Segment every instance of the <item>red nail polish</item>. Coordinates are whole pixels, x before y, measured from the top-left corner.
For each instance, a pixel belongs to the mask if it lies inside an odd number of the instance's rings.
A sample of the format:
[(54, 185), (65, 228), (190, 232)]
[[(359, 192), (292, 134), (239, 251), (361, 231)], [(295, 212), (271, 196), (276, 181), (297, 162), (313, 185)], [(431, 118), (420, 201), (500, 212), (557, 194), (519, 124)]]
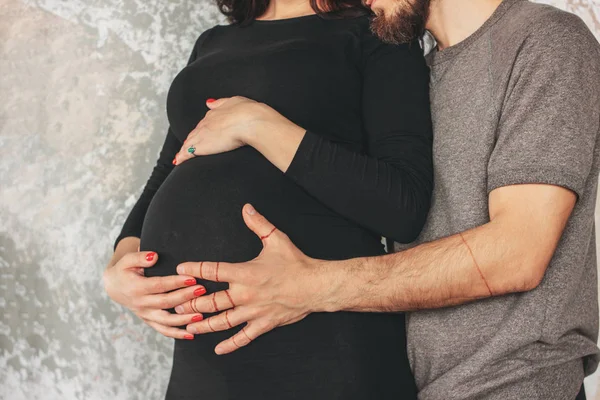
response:
[(177, 164), (176, 157), (175, 157), (172, 162), (173, 165), (176, 165)]
[(194, 338), (194, 336), (190, 334), (187, 334), (183, 337), (188, 340), (193, 340)]
[(199, 287), (201, 288), (197, 288), (194, 292), (194, 295), (199, 296), (200, 296), (206, 293), (206, 289), (203, 287)]
[(214, 100), (216, 99), (210, 98), (206, 100), (207, 103), (211, 103), (217, 100)]
[(153, 261), (154, 258), (156, 254), (155, 252), (151, 252), (147, 254), (145, 258), (146, 258), (147, 261)]
[(192, 322), (198, 322), (203, 320), (203, 316), (201, 315), (197, 315), (193, 317), (192, 318)]
[(196, 280), (194, 279), (188, 279), (184, 281), (185, 285), (190, 286), (192, 286), (196, 284)]

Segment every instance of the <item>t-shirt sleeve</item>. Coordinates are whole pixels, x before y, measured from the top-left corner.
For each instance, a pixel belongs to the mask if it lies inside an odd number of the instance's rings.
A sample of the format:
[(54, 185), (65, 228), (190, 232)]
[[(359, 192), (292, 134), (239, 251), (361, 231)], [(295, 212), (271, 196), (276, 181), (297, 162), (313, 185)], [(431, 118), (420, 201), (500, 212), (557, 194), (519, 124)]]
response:
[[(140, 237), (143, 223), (149, 204), (157, 191), (174, 167), (172, 161), (175, 156), (182, 146), (182, 142), (176, 137), (170, 128), (169, 128), (155, 165), (143, 189), (142, 193), (134, 205), (127, 217), (121, 231), (115, 240), (113, 246), (113, 250), (116, 248), (120, 240), (128, 236)], [(196, 41), (189, 57), (186, 65), (190, 64), (197, 58), (199, 49), (211, 32), (210, 28), (201, 34)]]
[(599, 130), (600, 116), (600, 52), (598, 43), (586, 26), (577, 16), (565, 13), (554, 13), (539, 21), (532, 27), (533, 31), (524, 41), (513, 67), (500, 114), (496, 140), (488, 165), (488, 192), (503, 186), (519, 184), (550, 184), (568, 188), (579, 196), (583, 194), (592, 165), (593, 154)]
[(432, 150), (432, 132), (429, 97), (429, 71), (426, 65), (418, 42), (399, 46), (385, 44), (368, 34), (362, 43), (363, 99), (363, 120), (365, 139), (365, 151), (355, 151), (346, 146), (323, 137), (317, 132), (307, 131), (286, 173), (291, 178), (313, 196), (336, 212), (376, 233), (402, 243), (411, 242), (418, 236), (424, 224), (429, 210), (433, 181)]

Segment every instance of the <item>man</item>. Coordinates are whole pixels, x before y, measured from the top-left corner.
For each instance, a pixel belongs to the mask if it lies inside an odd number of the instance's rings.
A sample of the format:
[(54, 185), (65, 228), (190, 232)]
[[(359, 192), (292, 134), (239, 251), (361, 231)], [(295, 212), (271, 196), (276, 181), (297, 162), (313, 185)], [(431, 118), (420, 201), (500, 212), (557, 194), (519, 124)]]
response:
[[(294, 244), (248, 204), (243, 211), (245, 222), (264, 241), (265, 249), (254, 261), (238, 264), (194, 262), (180, 264), (178, 273), (230, 282), (230, 290), (192, 300), (194, 309), (200, 312), (230, 311), (187, 326), (190, 333), (204, 333), (248, 322), (247, 327), (215, 349), (221, 355), (235, 350), (274, 328), (297, 321), (312, 312), (358, 311), (363, 312), (412, 311), (407, 315), (408, 352), (422, 399), (574, 399), (580, 391), (584, 376), (595, 371), (598, 361), (598, 317), (594, 214), (599, 169), (600, 79), (600, 46), (579, 18), (555, 8), (522, 0), (397, 0), (368, 0), (376, 14), (372, 29), (389, 42), (407, 41), (426, 28), (437, 39), (437, 46), (427, 57), (431, 70), (431, 99), (434, 127), (435, 190), (429, 218), (416, 247), (385, 256), (330, 262), (308, 258)], [(252, 145), (283, 171), (305, 161), (293, 157), (302, 142), (304, 130), (272, 111), (260, 111), (247, 99), (234, 98), (215, 101), (200, 128), (223, 133), (245, 130), (246, 143)], [(177, 308), (179, 313), (192, 313), (190, 302)]]

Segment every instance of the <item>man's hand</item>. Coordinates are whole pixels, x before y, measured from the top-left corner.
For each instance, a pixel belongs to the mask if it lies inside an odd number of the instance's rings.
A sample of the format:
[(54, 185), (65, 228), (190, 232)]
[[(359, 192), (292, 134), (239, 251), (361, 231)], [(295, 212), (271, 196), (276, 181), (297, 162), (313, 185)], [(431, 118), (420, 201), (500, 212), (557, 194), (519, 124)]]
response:
[(180, 264), (177, 268), (178, 273), (218, 282), (229, 282), (229, 289), (194, 299), (176, 308), (177, 313), (184, 314), (194, 311), (207, 313), (222, 312), (201, 322), (191, 324), (186, 327), (189, 333), (199, 334), (227, 330), (247, 322), (246, 326), (235, 335), (219, 344), (215, 349), (216, 354), (226, 354), (246, 345), (259, 336), (277, 327), (294, 323), (301, 320), (312, 312), (317, 311), (316, 305), (321, 302), (320, 283), (316, 276), (321, 261), (313, 259), (303, 254), (290, 240), (287, 235), (277, 229), (251, 206), (247, 203), (242, 211), (246, 224), (263, 242), (263, 249), (257, 258), (248, 262), (235, 264), (210, 262), (188, 262)]
[(105, 289), (111, 299), (129, 309), (151, 327), (165, 336), (180, 339), (193, 339), (193, 335), (183, 329), (175, 328), (192, 322), (202, 320), (202, 314), (194, 313), (184, 315), (172, 314), (165, 310), (176, 306), (206, 293), (205, 288), (197, 284), (193, 277), (177, 275), (162, 277), (145, 277), (142, 269), (154, 266), (158, 259), (158, 255), (154, 252), (128, 252), (113, 265), (109, 265), (104, 271), (103, 278)]
[(356, 311), (361, 312), (397, 312), (453, 306), (489, 297), (532, 290), (540, 284), (577, 199), (572, 191), (555, 185), (527, 184), (501, 187), (490, 193), (490, 222), (463, 232), (416, 246), (402, 252), (378, 256), (332, 261), (315, 260), (306, 256), (281, 232), (246, 204), (243, 214), (246, 224), (263, 240), (264, 249), (255, 260), (239, 264), (199, 262), (182, 263), (177, 267), (177, 272), (215, 281), (230, 282), (230, 289), (193, 300), (176, 308), (177, 312), (223, 312), (199, 323), (186, 326), (191, 334), (226, 330), (246, 322), (247, 326), (233, 337), (219, 344), (215, 350), (219, 354), (229, 353), (276, 327), (297, 322), (312, 312)]

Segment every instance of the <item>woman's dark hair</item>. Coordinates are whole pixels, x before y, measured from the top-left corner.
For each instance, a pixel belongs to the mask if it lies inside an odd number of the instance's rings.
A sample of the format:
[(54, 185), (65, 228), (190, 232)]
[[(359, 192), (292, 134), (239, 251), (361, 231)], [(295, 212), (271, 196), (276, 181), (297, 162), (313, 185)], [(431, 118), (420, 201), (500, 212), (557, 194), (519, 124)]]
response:
[[(271, 0), (216, 0), (220, 10), (228, 19), (231, 23), (238, 24), (243, 24), (251, 21), (264, 14), (269, 6)], [(316, 13), (323, 17), (330, 18), (340, 18), (353, 17), (366, 14), (369, 14), (369, 10), (363, 5), (361, 0), (310, 0), (311, 6)]]

